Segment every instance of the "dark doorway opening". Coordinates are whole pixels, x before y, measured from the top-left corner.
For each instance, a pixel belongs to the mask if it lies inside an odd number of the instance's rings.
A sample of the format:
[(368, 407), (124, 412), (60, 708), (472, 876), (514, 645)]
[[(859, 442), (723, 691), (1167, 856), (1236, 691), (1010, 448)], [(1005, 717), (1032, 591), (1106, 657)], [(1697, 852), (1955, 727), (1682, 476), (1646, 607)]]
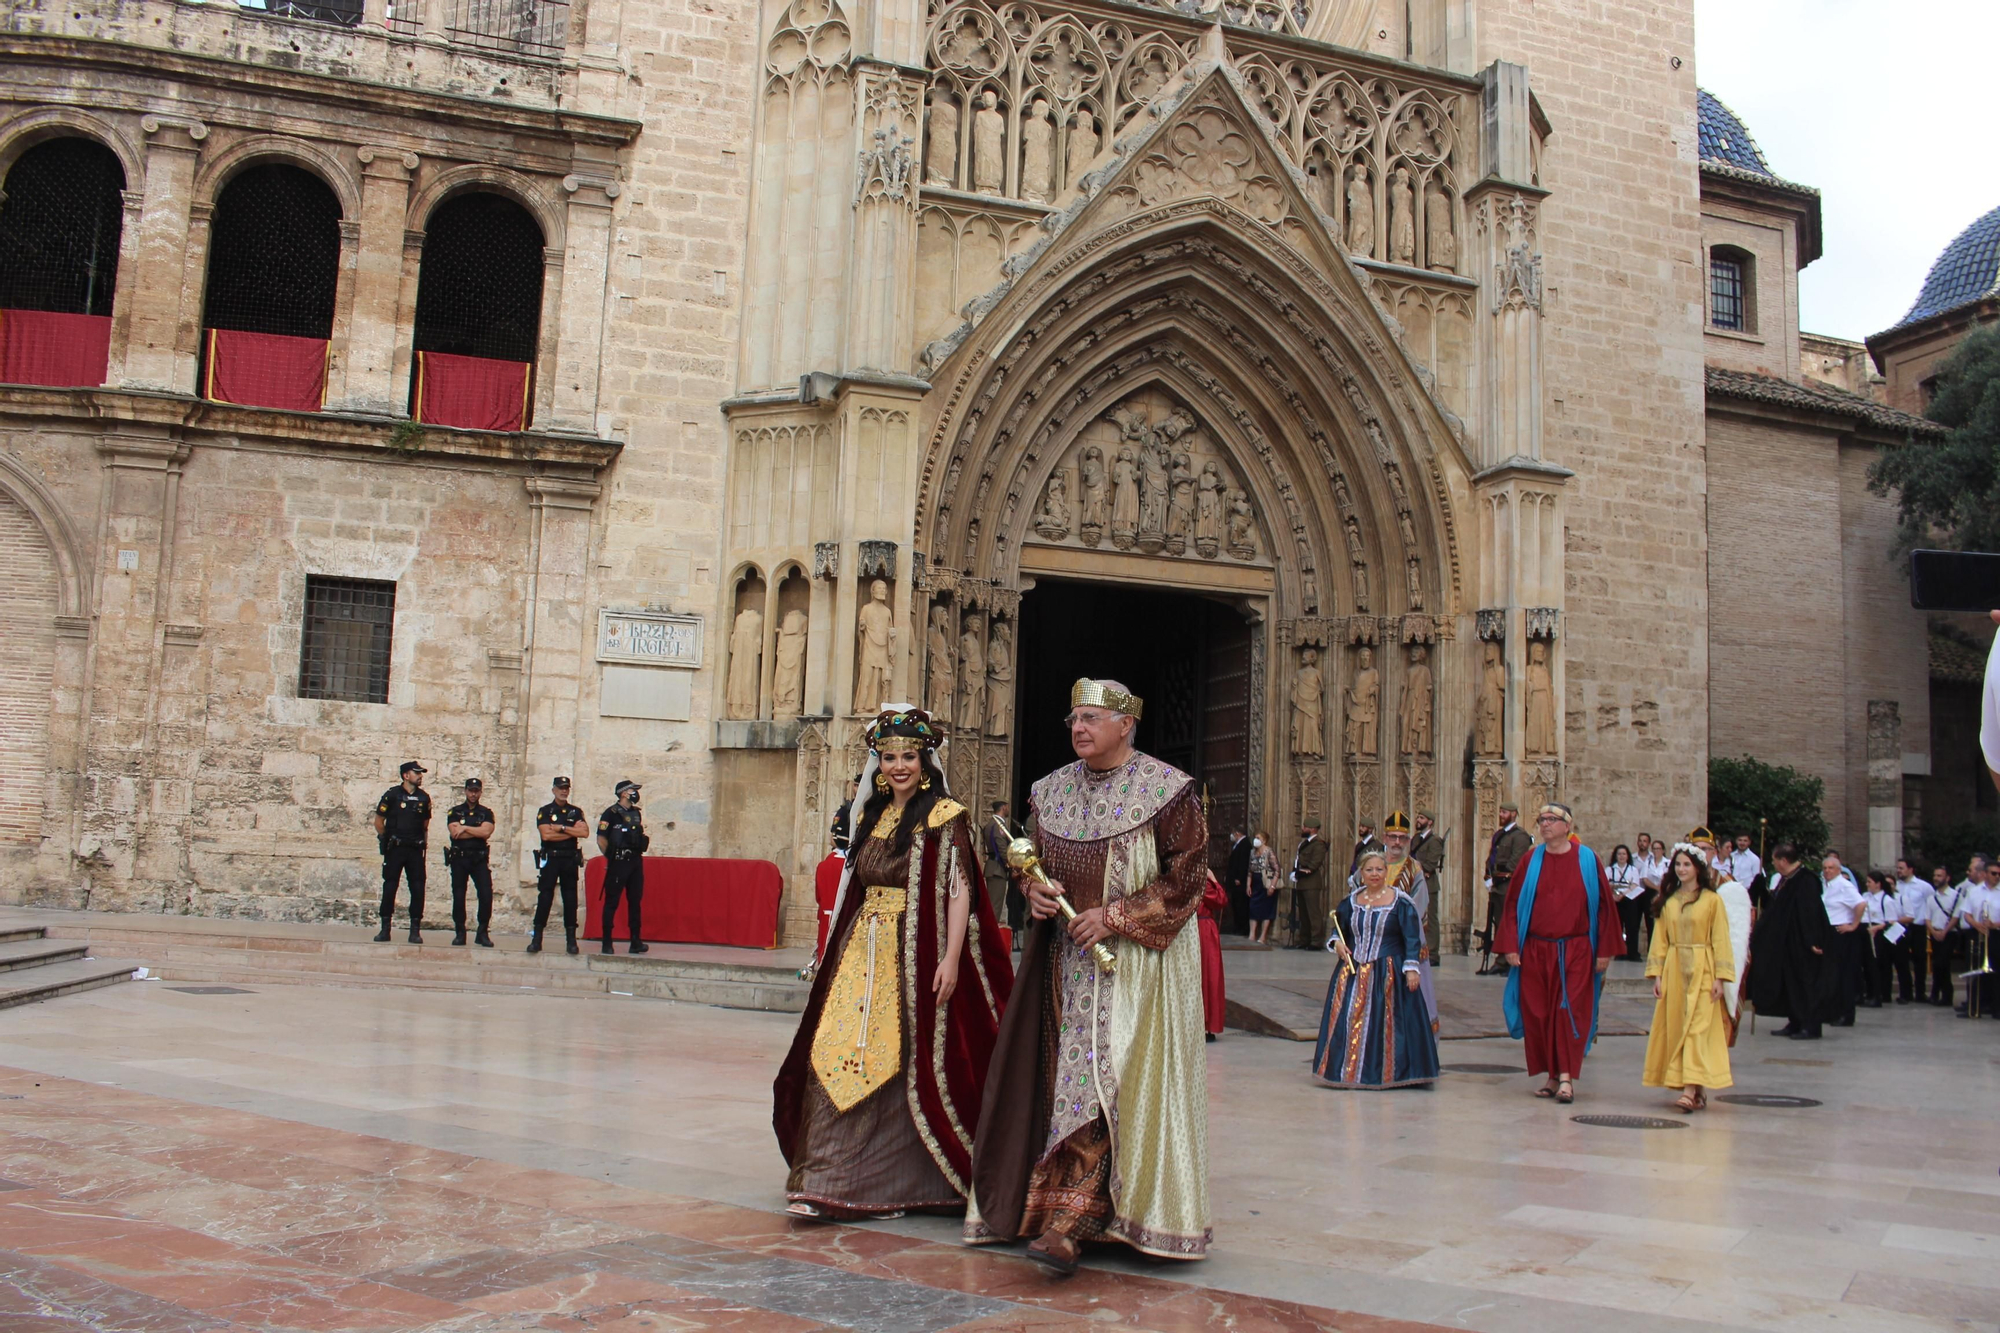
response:
[(1220, 868), (1230, 828), (1245, 828), (1249, 805), (1253, 627), (1236, 606), (1195, 594), (1044, 579), (1022, 597), (1017, 659), (1015, 810), (1025, 813), (1028, 788), (1040, 777), (1075, 758), (1061, 720), (1069, 710), (1069, 690), (1079, 676), (1119, 679), (1145, 702), (1137, 738), (1139, 748), (1192, 774), (1204, 791), (1208, 809), (1211, 864)]

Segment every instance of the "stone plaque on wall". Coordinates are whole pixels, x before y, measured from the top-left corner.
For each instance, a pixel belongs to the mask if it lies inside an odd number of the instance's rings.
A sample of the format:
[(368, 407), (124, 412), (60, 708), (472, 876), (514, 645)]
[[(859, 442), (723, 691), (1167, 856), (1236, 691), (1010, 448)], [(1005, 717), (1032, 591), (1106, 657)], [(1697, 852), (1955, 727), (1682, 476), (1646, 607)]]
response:
[(597, 661), (694, 668), (702, 666), (703, 624), (700, 615), (600, 610), (597, 643)]

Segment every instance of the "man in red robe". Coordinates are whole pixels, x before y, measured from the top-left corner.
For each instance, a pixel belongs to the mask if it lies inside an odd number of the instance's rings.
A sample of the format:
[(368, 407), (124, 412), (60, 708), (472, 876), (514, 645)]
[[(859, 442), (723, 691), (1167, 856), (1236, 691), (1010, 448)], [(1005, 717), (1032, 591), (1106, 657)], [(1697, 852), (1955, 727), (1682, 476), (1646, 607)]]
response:
[(1547, 1075), (1536, 1095), (1567, 1103), (1573, 1101), (1573, 1084), (1594, 1038), (1601, 977), (1625, 945), (1615, 900), (1599, 856), (1572, 836), (1575, 822), (1568, 806), (1550, 802), (1536, 816), (1541, 844), (1516, 868), (1500, 918), (1497, 943), (1511, 970), (1505, 1004), (1511, 1034), (1524, 1039), (1528, 1073)]

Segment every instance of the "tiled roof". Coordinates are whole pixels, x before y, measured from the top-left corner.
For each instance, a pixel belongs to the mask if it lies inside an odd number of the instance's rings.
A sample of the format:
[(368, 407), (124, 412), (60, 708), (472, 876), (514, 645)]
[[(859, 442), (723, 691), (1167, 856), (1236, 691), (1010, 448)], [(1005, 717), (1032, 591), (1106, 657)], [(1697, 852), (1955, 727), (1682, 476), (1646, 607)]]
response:
[(1936, 437), (1947, 433), (1946, 428), (1925, 418), (1896, 409), (1831, 386), (1817, 383), (1801, 383), (1770, 376), (1709, 366), (1706, 371), (1706, 391), (1715, 395), (1849, 417), (1880, 429), (1910, 435)]
[(1993, 209), (1959, 234), (1944, 250), (1932, 266), (1914, 305), (1896, 327), (1911, 324), (2000, 293), (2000, 208)]
[(1767, 178), (1776, 179), (1759, 147), (1742, 121), (1723, 103), (1705, 90), (1697, 90), (1699, 155), (1702, 161), (1734, 168)]
[(1978, 685), (1984, 681), (1987, 653), (1956, 627), (1944, 624), (1932, 624), (1928, 638), (1929, 675), (1932, 680), (1955, 683)]

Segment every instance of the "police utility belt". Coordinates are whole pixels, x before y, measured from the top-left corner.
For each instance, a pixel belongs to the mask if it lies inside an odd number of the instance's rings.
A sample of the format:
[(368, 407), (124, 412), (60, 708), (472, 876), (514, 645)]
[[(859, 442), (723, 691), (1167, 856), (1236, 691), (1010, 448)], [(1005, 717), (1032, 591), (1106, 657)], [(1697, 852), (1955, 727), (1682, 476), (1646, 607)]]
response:
[(559, 869), (570, 868), (580, 864), (581, 859), (577, 845), (573, 840), (560, 844), (544, 843), (535, 853), (535, 861), (538, 869), (552, 867)]
[(443, 858), (447, 865), (463, 864), (470, 865), (485, 863), (488, 859), (489, 844), (482, 839), (448, 839), (443, 848)]

